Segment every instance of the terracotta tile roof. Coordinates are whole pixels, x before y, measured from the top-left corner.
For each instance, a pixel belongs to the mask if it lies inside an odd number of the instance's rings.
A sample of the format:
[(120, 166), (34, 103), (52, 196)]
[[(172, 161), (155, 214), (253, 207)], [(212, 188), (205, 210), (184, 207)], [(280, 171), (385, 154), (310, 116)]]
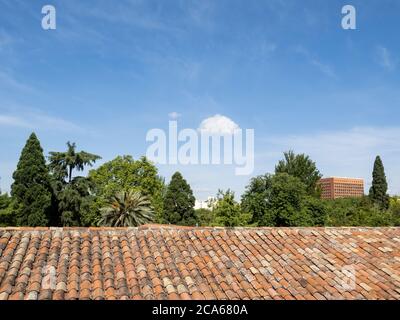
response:
[(238, 228), (234, 229), (214, 228), (192, 228), (150, 225), (137, 228), (39, 228), (35, 229), (19, 228), (0, 228), (0, 300), (15, 299), (241, 299), (400, 299), (400, 228)]

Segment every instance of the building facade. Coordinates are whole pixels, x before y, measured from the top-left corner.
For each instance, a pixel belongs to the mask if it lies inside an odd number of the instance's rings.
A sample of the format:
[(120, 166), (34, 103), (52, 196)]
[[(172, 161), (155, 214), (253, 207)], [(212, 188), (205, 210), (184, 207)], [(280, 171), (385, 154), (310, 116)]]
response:
[(208, 200), (195, 200), (195, 204), (194, 209), (212, 209), (214, 206), (216, 202), (216, 199), (213, 197), (210, 196), (206, 199)]
[(362, 197), (364, 194), (364, 179), (354, 178), (332, 177), (328, 178), (324, 178), (319, 181), (319, 185), (321, 188), (321, 198), (326, 199), (333, 199), (349, 197)]

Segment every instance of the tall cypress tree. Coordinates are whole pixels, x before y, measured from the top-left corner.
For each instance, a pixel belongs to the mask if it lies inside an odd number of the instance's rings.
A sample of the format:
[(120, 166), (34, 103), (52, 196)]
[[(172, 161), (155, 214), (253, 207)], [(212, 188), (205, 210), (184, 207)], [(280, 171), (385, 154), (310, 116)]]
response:
[(189, 184), (186, 181), (178, 171), (172, 177), (167, 189), (164, 201), (164, 222), (173, 224), (182, 225), (195, 225), (196, 223), (195, 212), (194, 208), (195, 202), (195, 198)]
[(370, 199), (382, 209), (386, 210), (389, 206), (389, 196), (387, 195), (387, 191), (388, 187), (386, 178), (383, 164), (380, 156), (377, 156), (375, 160), (374, 165), (372, 176), (373, 176), (372, 185), (369, 191), (369, 195)]
[(13, 175), (14, 182), (11, 188), (11, 193), (14, 205), (12, 210), (16, 216), (16, 221), (19, 226), (47, 226), (49, 223), (51, 207), (51, 202), (52, 194), (48, 170), (40, 143), (36, 136), (33, 132), (28, 139), (22, 151), (16, 170)]

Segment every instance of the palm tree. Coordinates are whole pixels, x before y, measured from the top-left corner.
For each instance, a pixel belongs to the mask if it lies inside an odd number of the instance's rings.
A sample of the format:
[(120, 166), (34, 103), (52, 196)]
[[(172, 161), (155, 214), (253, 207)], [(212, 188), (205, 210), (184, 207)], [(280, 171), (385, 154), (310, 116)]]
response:
[(151, 203), (147, 196), (142, 195), (139, 191), (130, 190), (128, 191), (122, 191), (117, 193), (111, 200), (109, 204), (101, 209), (102, 217), (99, 222), (99, 225), (117, 227), (127, 227), (138, 226), (153, 221), (154, 215)]
[(76, 144), (74, 143), (67, 142), (67, 146), (68, 148), (66, 152), (50, 152), (49, 160), (50, 162), (49, 166), (51, 170), (57, 174), (59, 179), (63, 179), (67, 178), (70, 183), (72, 179), (72, 171), (75, 169), (79, 171), (83, 171), (86, 165), (92, 166), (96, 160), (101, 159), (101, 157), (97, 155), (89, 153), (84, 151), (76, 152)]

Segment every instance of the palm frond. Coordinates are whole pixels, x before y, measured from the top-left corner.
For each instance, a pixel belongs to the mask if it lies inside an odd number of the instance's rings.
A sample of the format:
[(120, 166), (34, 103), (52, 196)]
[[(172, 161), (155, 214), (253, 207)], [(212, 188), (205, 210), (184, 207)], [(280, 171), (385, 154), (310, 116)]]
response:
[(122, 191), (117, 193), (110, 199), (109, 204), (101, 209), (102, 216), (99, 221), (99, 225), (117, 227), (127, 227), (138, 226), (153, 221), (155, 216), (150, 201), (147, 196), (143, 195), (138, 191), (132, 190), (127, 191)]

